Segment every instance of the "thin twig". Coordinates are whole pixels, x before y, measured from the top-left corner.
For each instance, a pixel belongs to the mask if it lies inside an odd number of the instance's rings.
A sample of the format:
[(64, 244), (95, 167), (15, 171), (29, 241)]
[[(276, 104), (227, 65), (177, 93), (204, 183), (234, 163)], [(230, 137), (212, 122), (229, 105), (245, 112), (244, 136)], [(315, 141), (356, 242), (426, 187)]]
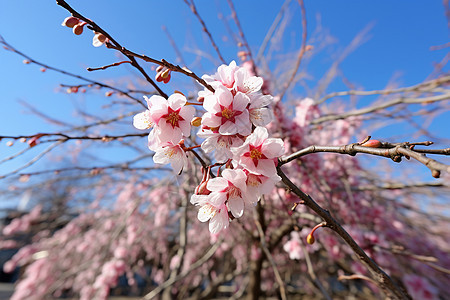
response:
[(259, 234), (260, 242), (262, 248), (273, 269), (276, 280), (279, 286), (281, 299), (286, 300), (287, 298), (284, 283), (279, 272), (275, 262), (268, 248), (266, 243), (265, 236), (262, 226), (260, 222), (256, 217), (255, 220), (255, 224), (257, 228)]
[(238, 29), (240, 37), (241, 37), (243, 45), (247, 50), (247, 54), (249, 57), (252, 66), (252, 70), (256, 77), (258, 74), (254, 58), (253, 57), (252, 52), (249, 46), (246, 38), (243, 31), (239, 20), (232, 0), (227, 0), (229, 6), (231, 11), (231, 15)]
[[(69, 5), (66, 1), (62, 0), (56, 0), (56, 3), (71, 13), (75, 17), (89, 24), (94, 32), (101, 33), (111, 42), (106, 43), (110, 43), (114, 44), (118, 49), (124, 49), (113, 37), (93, 21), (85, 17), (78, 12)], [(149, 76), (144, 70), (137, 62), (133, 56), (128, 55), (120, 50), (126, 57), (131, 60), (131, 65), (137, 69), (144, 77), (155, 89), (159, 94), (165, 98), (169, 98), (168, 97)]]
[(180, 280), (189, 275), (192, 271), (196, 269), (202, 265), (211, 258), (219, 247), (222, 242), (223, 241), (219, 240), (199, 259), (190, 266), (189, 268), (178, 275), (176, 277), (169, 279), (144, 296), (143, 299), (147, 300), (152, 299), (155, 297), (162, 291), (173, 284), (174, 283)]
[(337, 92), (331, 93), (323, 97), (317, 101), (317, 104), (320, 104), (331, 98), (342, 96), (358, 95), (358, 96), (381, 95), (387, 95), (399, 93), (414, 92), (414, 91), (427, 92), (432, 90), (438, 86), (450, 82), (450, 76), (446, 76), (424, 82), (418, 84), (413, 86), (401, 88), (393, 89), (376, 90), (366, 91), (362, 91), (354, 90)]
[(19, 55), (25, 58), (29, 62), (53, 71), (72, 77), (82, 80), (89, 83), (103, 88), (107, 88), (127, 97), (135, 101), (141, 105), (146, 108), (147, 106), (143, 103), (141, 99), (136, 98), (130, 95), (129, 92), (117, 88), (113, 86), (89, 79), (79, 75), (71, 73), (61, 69), (53, 67), (35, 60), (27, 55), (21, 52), (6, 42), (4, 38), (0, 35), (0, 44), (4, 45), (6, 50), (10, 51)]
[(125, 53), (130, 56), (136, 57), (145, 61), (148, 62), (154, 63), (165, 67), (171, 70), (172, 71), (181, 73), (196, 80), (197, 81), (202, 85), (212, 92), (216, 91), (207, 83), (203, 79), (199, 77), (193, 72), (186, 68), (183, 68), (178, 65), (175, 65), (170, 63), (163, 59), (160, 61), (149, 57), (145, 55), (138, 54), (134, 52), (127, 49), (123, 48), (120, 49), (112, 45), (109, 45), (109, 47), (120, 51), (123, 53)]
[(227, 64), (223, 57), (209, 30), (208, 30), (204, 21), (198, 12), (194, 2), (193, 0), (184, 0), (184, 1), (190, 8), (193, 13), (197, 18), (201, 24), (203, 30), (207, 35), (213, 47), (218, 55), (219, 58), (223, 64)]
[(130, 64), (133, 62), (129, 61), (120, 61), (122, 62), (118, 62), (107, 65), (101, 67), (93, 68), (88, 67), (87, 70), (88, 71), (104, 70), (111, 67), (118, 66), (124, 63), (130, 63)]
[(291, 76), (288, 81), (284, 84), (282, 92), (280, 94), (280, 100), (283, 99), (283, 98), (289, 87), (293, 81), (298, 71), (303, 57), (306, 50), (307, 31), (307, 27), (306, 12), (303, 0), (298, 0), (299, 4), (301, 8), (302, 22), (302, 40), (300, 49), (298, 54), (296, 63), (291, 75)]
[(450, 99), (450, 91), (446, 91), (448, 92), (443, 94), (427, 97), (417, 98), (413, 97), (409, 98), (405, 97), (401, 97), (388, 101), (378, 104), (364, 108), (353, 110), (345, 113), (339, 114), (331, 114), (322, 116), (311, 121), (311, 124), (316, 125), (324, 122), (337, 120), (344, 119), (355, 116), (364, 115), (380, 110), (395, 106), (401, 104), (416, 104), (429, 103), (443, 101)]

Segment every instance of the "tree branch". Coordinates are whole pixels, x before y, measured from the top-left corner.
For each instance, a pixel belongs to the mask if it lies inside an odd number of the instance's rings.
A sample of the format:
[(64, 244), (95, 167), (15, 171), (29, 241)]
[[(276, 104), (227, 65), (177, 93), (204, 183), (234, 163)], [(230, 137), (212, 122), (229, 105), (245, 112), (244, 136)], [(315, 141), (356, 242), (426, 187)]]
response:
[(289, 189), (302, 200), (303, 204), (310, 208), (326, 222), (326, 226), (336, 232), (350, 247), (355, 253), (359, 260), (367, 267), (377, 283), (377, 284), (387, 295), (392, 297), (395, 299), (412, 299), (405, 291), (401, 290), (389, 276), (373, 261), (355, 241), (330, 213), (319, 205), (308, 195), (302, 191), (293, 183), (290, 180), (281, 169), (281, 162), (277, 169), (278, 174)]

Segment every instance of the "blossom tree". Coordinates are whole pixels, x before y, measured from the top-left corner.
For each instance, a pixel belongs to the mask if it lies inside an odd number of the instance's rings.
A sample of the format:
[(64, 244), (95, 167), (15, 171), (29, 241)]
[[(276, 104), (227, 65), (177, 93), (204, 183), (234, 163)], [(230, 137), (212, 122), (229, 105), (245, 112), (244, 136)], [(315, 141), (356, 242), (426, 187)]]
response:
[[(2, 247), (15, 247), (18, 234), (29, 232), (32, 224), (40, 224), (39, 231), (32, 231), (32, 241), (21, 246), (16, 255), (3, 266), (9, 273), (19, 266), (23, 271), (11, 299), (23, 299), (74, 296), (83, 299), (105, 299), (120, 292), (149, 299), (207, 299), (220, 297), (258, 299), (271, 297), (336, 298), (442, 299), (446, 297), (450, 267), (448, 217), (441, 209), (427, 210), (418, 200), (425, 195), (437, 206), (448, 191), (449, 165), (445, 160), (450, 148), (431, 148), (432, 141), (381, 141), (369, 135), (383, 120), (406, 124), (421, 117), (433, 118), (442, 110), (448, 109), (450, 77), (440, 68), (425, 81), (413, 86), (370, 91), (354, 90), (326, 94), (320, 81), (315, 94), (298, 96), (291, 89), (302, 82), (299, 73), (303, 64), (312, 58), (315, 50), (308, 36), (305, 4), (298, 0), (302, 22), (301, 45), (290, 65), (279, 74), (270, 69), (268, 60), (256, 61), (249, 46), (232, 2), (228, 1), (231, 17), (238, 30), (241, 62), (225, 60), (193, 0), (185, 0), (221, 62), (212, 73), (199, 76), (195, 70), (133, 51), (122, 45), (91, 16), (86, 16), (63, 0), (56, 0), (57, 4), (69, 14), (62, 24), (76, 35), (93, 34), (92, 45), (102, 51), (116, 51), (123, 60), (87, 71), (95, 71), (129, 65), (143, 77), (129, 90), (119, 84), (96, 81), (42, 63), (21, 52), (2, 38), (5, 49), (23, 57), (27, 64), (34, 64), (84, 82), (80, 84), (64, 86), (67, 93), (95, 93), (97, 89), (104, 89), (106, 98), (116, 97), (125, 103), (108, 105), (108, 117), (98, 119), (83, 111), (84, 124), (53, 132), (1, 137), (11, 148), (16, 141), (26, 142), (26, 147), (1, 161), (13, 160), (29, 151), (40, 149), (38, 158), (0, 177), (9, 184), (8, 193), (19, 195), (26, 189), (30, 194), (76, 178), (77, 184), (67, 189), (64, 207), (74, 213), (58, 226), (46, 221), (53, 202), (37, 205), (29, 214), (16, 218), (3, 228)], [(426, 181), (395, 180), (377, 172), (376, 163), (385, 160), (408, 166), (405, 175), (423, 166), (429, 170)], [(84, 164), (27, 172), (28, 168), (55, 148), (65, 150), (54, 154), (51, 159), (64, 158), (70, 153)], [(104, 148), (119, 147), (138, 155), (108, 165), (99, 165)], [(338, 101), (339, 97), (363, 97), (376, 95), (380, 98), (363, 107), (357, 107)], [(194, 80), (187, 91), (164, 92), (177, 76)], [(142, 64), (154, 66), (153, 77)], [(325, 83), (330, 81), (334, 70), (325, 77)], [(356, 154), (372, 161), (356, 159)], [(267, 37), (276, 41), (274, 32)]]

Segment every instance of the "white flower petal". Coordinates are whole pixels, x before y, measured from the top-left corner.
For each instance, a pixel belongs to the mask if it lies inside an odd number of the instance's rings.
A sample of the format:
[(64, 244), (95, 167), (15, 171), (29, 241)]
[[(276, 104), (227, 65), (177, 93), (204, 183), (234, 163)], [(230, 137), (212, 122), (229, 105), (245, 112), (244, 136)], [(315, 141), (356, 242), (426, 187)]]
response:
[(136, 114), (133, 118), (133, 126), (138, 129), (142, 130), (149, 129), (154, 125), (150, 117), (150, 113), (149, 110), (146, 110), (146, 111)]
[(222, 211), (222, 210), (212, 218), (209, 223), (209, 230), (212, 234), (216, 234), (220, 232), (222, 230), (227, 228), (229, 224), (229, 220), (227, 211), (226, 210)]
[(209, 180), (207, 184), (207, 189), (213, 192), (219, 192), (225, 189), (228, 185), (228, 180), (222, 177), (217, 177)]
[(239, 197), (234, 197), (236, 198), (232, 198), (228, 199), (228, 207), (235, 218), (238, 218), (242, 216), (244, 211), (244, 204), (243, 199)]
[(277, 138), (269, 138), (264, 141), (262, 145), (261, 150), (267, 158), (277, 158), (283, 155), (285, 151), (284, 147), (284, 143), (281, 139)]

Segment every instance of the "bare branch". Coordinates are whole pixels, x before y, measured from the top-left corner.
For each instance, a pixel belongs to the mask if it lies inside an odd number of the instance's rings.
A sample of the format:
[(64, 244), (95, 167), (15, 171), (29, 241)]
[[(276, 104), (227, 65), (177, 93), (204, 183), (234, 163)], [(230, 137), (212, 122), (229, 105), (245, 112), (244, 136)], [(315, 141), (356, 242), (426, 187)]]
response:
[[(122, 47), (112, 36), (91, 20), (85, 17), (72, 8), (66, 1), (62, 0), (56, 0), (56, 3), (71, 13), (73, 16), (78, 18), (89, 24), (94, 32), (101, 33), (109, 39), (118, 49), (122, 49)], [(156, 90), (159, 94), (165, 98), (168, 98), (167, 94), (165, 94), (149, 76), (144, 70), (137, 62), (133, 56), (128, 55), (120, 50), (125, 56), (126, 56), (130, 59), (131, 65), (137, 69), (145, 78)]]
[(204, 21), (198, 12), (194, 2), (193, 0), (184, 0), (184, 1), (189, 7), (193, 13), (197, 18), (201, 24), (203, 30), (207, 35), (212, 45), (219, 57), (219, 58), (223, 64), (227, 64), (223, 57), (209, 30), (208, 30)]
[(301, 8), (302, 22), (302, 41), (300, 49), (297, 58), (296, 64), (294, 68), (290, 78), (289, 79), (285, 84), (281, 93), (280, 94), (280, 100), (283, 98), (289, 87), (293, 81), (298, 71), (303, 57), (306, 50), (307, 31), (307, 27), (306, 12), (303, 0), (298, 0), (299, 4)]
[(311, 121), (311, 125), (312, 124), (316, 125), (328, 121), (344, 119), (349, 117), (363, 115), (391, 107), (401, 104), (415, 104), (430, 103), (434, 102), (443, 101), (450, 99), (450, 91), (446, 91), (445, 93), (438, 95), (427, 97), (418, 98), (414, 97), (401, 97), (388, 101), (378, 104), (364, 108), (353, 110), (345, 113), (339, 114), (332, 114), (323, 116), (318, 118)]
[[(434, 177), (439, 177), (438, 171), (443, 171), (450, 172), (450, 166), (449, 166), (427, 157), (408, 148), (411, 144), (407, 143), (400, 144), (389, 148), (374, 148), (362, 146), (357, 143), (341, 146), (320, 146), (314, 145), (307, 147), (287, 156), (280, 158), (280, 166), (300, 157), (311, 153), (324, 152), (347, 154), (353, 156), (358, 153), (362, 153), (385, 157), (391, 158), (394, 162), (400, 162), (402, 157), (411, 157), (423, 164), (431, 170)], [(437, 150), (438, 154), (442, 154), (449, 153), (450, 148)]]
[(277, 168), (278, 174), (289, 189), (302, 200), (304, 204), (315, 212), (327, 223), (327, 227), (333, 230), (348, 244), (355, 253), (359, 260), (367, 267), (377, 283), (378, 286), (389, 296), (391, 296), (395, 299), (411, 299), (411, 297), (398, 287), (392, 279), (374, 262), (354, 240), (340, 224), (332, 217), (330, 213), (319, 205), (308, 195), (302, 191), (293, 183), (290, 180), (281, 169), (281, 163)]

